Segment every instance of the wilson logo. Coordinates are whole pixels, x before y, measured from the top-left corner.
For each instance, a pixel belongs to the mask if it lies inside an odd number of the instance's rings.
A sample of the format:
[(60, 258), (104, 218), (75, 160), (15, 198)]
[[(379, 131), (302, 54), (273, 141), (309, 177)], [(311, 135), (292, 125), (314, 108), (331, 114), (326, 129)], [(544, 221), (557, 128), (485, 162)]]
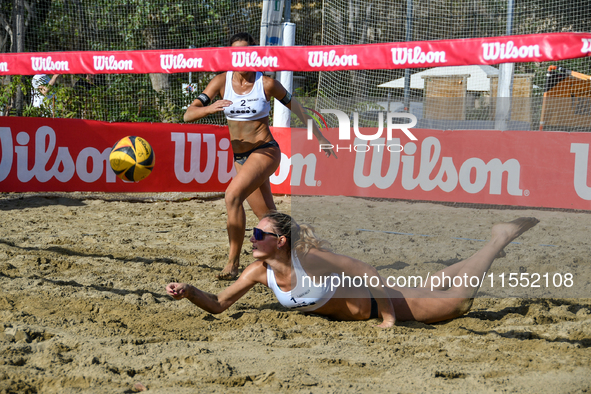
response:
[[(406, 190), (413, 190), (418, 187), (424, 191), (430, 191), (436, 188), (448, 193), (454, 191), (457, 187), (470, 194), (480, 193), (488, 184), (488, 195), (501, 195), (504, 188), (509, 196), (522, 196), (523, 192), (520, 187), (521, 166), (517, 159), (509, 159), (504, 162), (496, 158), (487, 162), (475, 156), (459, 163), (452, 157), (443, 156), (440, 141), (434, 137), (428, 137), (423, 140), (419, 150), (416, 143), (410, 142), (404, 145), (404, 155), (401, 155), (401, 150), (374, 149), (370, 158), (371, 166), (366, 165), (367, 151), (358, 151), (355, 158), (354, 181), (358, 187), (366, 188), (374, 185), (380, 189), (386, 189), (391, 187), (400, 174), (402, 188)], [(383, 138), (368, 142), (372, 145), (377, 146), (387, 143)], [(383, 168), (384, 155), (389, 155), (389, 165), (385, 172)], [(400, 139), (396, 138), (390, 142), (400, 146)], [(355, 144), (368, 144), (364, 140), (357, 139)], [(363, 170), (370, 168), (369, 175)]]
[(336, 66), (355, 66), (359, 65), (357, 55), (347, 55), (337, 56), (335, 50), (332, 50), (328, 52), (322, 51), (314, 51), (308, 52), (308, 64), (312, 67), (319, 67), (323, 66), (327, 67)]
[(203, 62), (202, 58), (185, 58), (183, 54), (176, 55), (168, 54), (166, 55), (160, 55), (161, 64), (161, 68), (165, 70), (175, 69), (194, 69), (203, 67)]
[(404, 48), (391, 48), (392, 56), (392, 61), (395, 65), (410, 64), (425, 64), (423, 63), (435, 64), (446, 63), (446, 51), (435, 51), (423, 52), (422, 47), (417, 46), (413, 48), (402, 47)]
[(93, 63), (94, 69), (98, 71), (107, 70), (133, 70), (133, 60), (117, 60), (114, 55), (110, 56), (93, 56)]
[(277, 57), (273, 56), (265, 56), (259, 57), (257, 51), (252, 52), (232, 52), (232, 67), (278, 67), (278, 62)]
[(581, 50), (582, 53), (591, 53), (591, 39), (588, 39), (584, 38), (583, 40), (582, 38), (583, 46)]
[(483, 58), (486, 60), (518, 59), (531, 58), (536, 58), (541, 56), (540, 53), (539, 45), (524, 45), (519, 47), (514, 45), (513, 41), (509, 41), (506, 43), (502, 43), (497, 42), (493, 43), (486, 43), (482, 44), (483, 52)]
[(570, 152), (575, 154), (574, 175), (574, 188), (578, 196), (584, 200), (591, 201), (591, 187), (587, 184), (589, 169), (590, 144), (578, 143), (571, 143), (571, 147)]
[(70, 71), (68, 61), (53, 61), (51, 56), (46, 57), (31, 57), (32, 67), (34, 71)]
[[(110, 148), (87, 146), (78, 153), (73, 155), (69, 146), (59, 146), (57, 137), (64, 134), (57, 132), (48, 126), (42, 126), (35, 133), (17, 132), (15, 137), (9, 127), (0, 127), (0, 145), (2, 152), (0, 156), (0, 182), (4, 181), (14, 171), (19, 182), (26, 183), (35, 180), (44, 183), (54, 179), (62, 183), (70, 182), (76, 177), (86, 183), (98, 182), (102, 177), (106, 183), (115, 183), (118, 179), (109, 164)], [(174, 174), (181, 183), (196, 181), (204, 184), (217, 175), (218, 182), (228, 183), (236, 173), (230, 157), (231, 153), (230, 141), (226, 138), (216, 141), (216, 134), (178, 133), (171, 133), (171, 140), (175, 143), (174, 166)], [(207, 158), (206, 164), (202, 166), (204, 154)], [(217, 160), (217, 174), (214, 171)], [(187, 142), (190, 146), (185, 150)]]

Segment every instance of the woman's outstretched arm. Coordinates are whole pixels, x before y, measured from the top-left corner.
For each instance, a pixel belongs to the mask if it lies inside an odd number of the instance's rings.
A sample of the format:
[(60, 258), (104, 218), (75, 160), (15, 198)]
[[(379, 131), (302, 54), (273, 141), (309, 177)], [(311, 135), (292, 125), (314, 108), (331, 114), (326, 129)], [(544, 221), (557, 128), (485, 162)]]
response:
[[(287, 91), (280, 82), (268, 77), (265, 86), (265, 91), (269, 98), (274, 97), (280, 101), (288, 95)], [(333, 146), (319, 130), (314, 122), (312, 123), (313, 133), (328, 158), (332, 154), (336, 159), (337, 157), (332, 147)], [(288, 108), (306, 125), (308, 124), (308, 119), (311, 119), (305, 112), (303, 108), (295, 97), (291, 97), (290, 101), (284, 104)]]
[(262, 283), (266, 285), (266, 268), (260, 260), (249, 265), (235, 282), (217, 295), (203, 291), (189, 284), (176, 282), (170, 283), (166, 286), (167, 293), (175, 299), (178, 300), (185, 298), (202, 309), (210, 313), (217, 314), (221, 313), (227, 309), (245, 294), (257, 283)]
[[(329, 158), (331, 154), (336, 158), (338, 158), (332, 147), (334, 146), (330, 142), (320, 131), (314, 122), (312, 122), (312, 129), (313, 133), (325, 154)], [(296, 98), (292, 98), (292, 100), (287, 106), (292, 112), (296, 114), (301, 121), (306, 125), (308, 124), (308, 119), (311, 119), (309, 115), (307, 115), (303, 107)]]

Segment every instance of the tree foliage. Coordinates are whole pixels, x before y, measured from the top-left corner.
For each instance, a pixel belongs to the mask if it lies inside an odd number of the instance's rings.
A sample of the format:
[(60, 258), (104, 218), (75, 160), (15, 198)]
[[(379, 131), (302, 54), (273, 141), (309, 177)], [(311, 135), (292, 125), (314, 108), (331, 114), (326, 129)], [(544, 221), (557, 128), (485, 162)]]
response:
[[(224, 46), (231, 35), (246, 30), (257, 38), (261, 19), (261, 1), (230, 0), (178, 0), (174, 2), (156, 0), (0, 0), (0, 52), (13, 52), (171, 49)], [(107, 75), (104, 82), (85, 93), (82, 104), (76, 102), (80, 97), (73, 86), (82, 76), (62, 76), (53, 91), (61, 102), (51, 108), (56, 116), (87, 117), (109, 121), (142, 120), (171, 122), (181, 120), (183, 108), (193, 97), (191, 92), (182, 93), (181, 84), (189, 82), (189, 73), (180, 74), (124, 75)], [(351, 44), (406, 41), (408, 0), (329, 0), (292, 0), (291, 20), (296, 23), (296, 45)], [(412, 31), (409, 39), (414, 41), (495, 36), (506, 34), (508, 0), (412, 0)], [(591, 31), (591, 8), (586, 0), (515, 0), (513, 34), (571, 31)], [(30, 76), (4, 78), (0, 104), (6, 113), (50, 115), (43, 110), (26, 107), (30, 99)], [(345, 97), (349, 91), (360, 91), (373, 96), (377, 71), (360, 70), (335, 73), (331, 77), (339, 79), (342, 90), (337, 93)], [(305, 73), (304, 90), (308, 96), (318, 88), (318, 73)], [(212, 73), (193, 73), (190, 78), (198, 93), (211, 78)], [(521, 72), (535, 72), (543, 78), (543, 65), (527, 64), (517, 65)], [(589, 69), (588, 60), (572, 61), (573, 66)], [(401, 76), (402, 70), (393, 70), (388, 73), (392, 78)]]

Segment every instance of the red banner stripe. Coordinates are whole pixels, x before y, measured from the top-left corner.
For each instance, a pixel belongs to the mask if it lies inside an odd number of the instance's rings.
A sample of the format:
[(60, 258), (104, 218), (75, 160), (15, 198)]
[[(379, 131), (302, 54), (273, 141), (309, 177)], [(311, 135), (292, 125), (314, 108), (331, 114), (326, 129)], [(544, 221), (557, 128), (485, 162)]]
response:
[(554, 61), (584, 57), (591, 55), (591, 33), (548, 33), (540, 34), (417, 42), (402, 42), (355, 45), (273, 47), (243, 47), (239, 49), (231, 47), (166, 50), (52, 52), (0, 54), (0, 75), (69, 74), (135, 73), (174, 73), (206, 71), (211, 72), (232, 70), (241, 71), (333, 71), (341, 70), (428, 68), (428, 67)]

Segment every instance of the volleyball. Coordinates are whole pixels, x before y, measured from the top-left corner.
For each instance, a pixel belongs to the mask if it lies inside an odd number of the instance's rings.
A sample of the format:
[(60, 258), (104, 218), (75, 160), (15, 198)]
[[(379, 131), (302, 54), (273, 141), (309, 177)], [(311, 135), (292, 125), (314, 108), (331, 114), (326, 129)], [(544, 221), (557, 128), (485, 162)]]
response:
[(127, 136), (116, 142), (111, 151), (109, 158), (111, 167), (118, 177), (125, 181), (138, 182), (148, 176), (151, 172), (155, 163), (155, 156), (151, 146), (145, 139), (135, 136)]

